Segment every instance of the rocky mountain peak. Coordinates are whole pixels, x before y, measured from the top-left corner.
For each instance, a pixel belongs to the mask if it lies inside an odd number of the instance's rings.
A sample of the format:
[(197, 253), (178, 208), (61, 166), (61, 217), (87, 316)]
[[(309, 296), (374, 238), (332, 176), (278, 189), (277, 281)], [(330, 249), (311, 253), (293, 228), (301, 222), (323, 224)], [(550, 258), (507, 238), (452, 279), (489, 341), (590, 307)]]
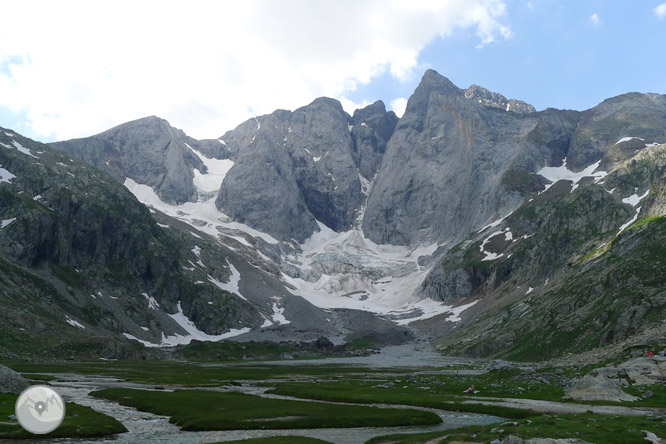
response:
[(443, 76), (431, 69), (429, 69), (424, 74), (412, 97), (428, 96), (431, 92), (437, 92), (441, 94), (452, 95), (458, 95), (462, 93), (462, 90), (455, 85), (447, 78)]
[(154, 116), (150, 116), (122, 124), (92, 137), (59, 142), (52, 144), (55, 148), (69, 153), (109, 173), (121, 183), (128, 177), (142, 184), (150, 186), (165, 202), (180, 203), (196, 201), (199, 196), (193, 184), (194, 168), (204, 173), (208, 170), (201, 160), (188, 146), (200, 150), (200, 142), (189, 137), (181, 130), (174, 128), (165, 120)]
[(501, 109), (507, 111), (512, 111), (518, 113), (531, 113), (536, 112), (536, 109), (531, 105), (519, 100), (508, 99), (501, 94), (490, 91), (480, 86), (474, 84), (467, 88), (464, 92), (465, 97), (479, 104), (490, 107)]

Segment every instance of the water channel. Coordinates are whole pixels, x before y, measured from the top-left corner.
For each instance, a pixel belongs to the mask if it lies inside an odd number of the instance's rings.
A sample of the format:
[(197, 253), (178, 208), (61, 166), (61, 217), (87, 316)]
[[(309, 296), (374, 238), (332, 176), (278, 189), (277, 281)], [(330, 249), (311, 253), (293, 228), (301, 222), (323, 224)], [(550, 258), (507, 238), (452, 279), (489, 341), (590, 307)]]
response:
[[(86, 376), (75, 374), (56, 374), (58, 379), (50, 383), (64, 398), (66, 402), (74, 402), (89, 407), (117, 419), (129, 430), (125, 433), (106, 438), (76, 439), (25, 440), (15, 441), (24, 444), (51, 443), (65, 443), (90, 444), (94, 443), (135, 444), (195, 444), (220, 442), (252, 438), (289, 435), (313, 437), (338, 444), (361, 444), (376, 436), (398, 433), (414, 433), (439, 431), (463, 426), (489, 424), (501, 419), (494, 416), (444, 411), (435, 409), (423, 409), (437, 413), (442, 419), (442, 423), (430, 426), (299, 429), (271, 430), (246, 430), (191, 432), (181, 431), (178, 426), (169, 423), (168, 417), (160, 416), (123, 406), (117, 403), (89, 396), (90, 392), (104, 388), (124, 387), (151, 390), (154, 386), (128, 382), (113, 378), (96, 376)], [(266, 394), (266, 388), (254, 385), (250, 380), (241, 385), (214, 389), (219, 391), (233, 390), (281, 399), (298, 399)], [(389, 357), (375, 356), (367, 362), (358, 362), (362, 365), (394, 364)], [(421, 409), (413, 406), (377, 405), (383, 407), (400, 407)], [(415, 360), (408, 361), (413, 365)]]

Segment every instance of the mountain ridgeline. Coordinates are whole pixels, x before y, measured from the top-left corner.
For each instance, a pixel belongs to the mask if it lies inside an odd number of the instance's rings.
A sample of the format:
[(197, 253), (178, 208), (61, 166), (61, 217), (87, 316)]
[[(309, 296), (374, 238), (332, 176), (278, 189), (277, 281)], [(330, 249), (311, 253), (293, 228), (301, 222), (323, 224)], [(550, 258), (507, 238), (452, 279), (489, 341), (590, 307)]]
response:
[[(217, 139), (196, 141), (155, 116), (130, 122), (88, 138), (32, 146), (54, 160), (41, 170), (0, 185), (4, 197), (2, 220), (33, 218), (18, 235), (21, 243), (9, 242), (13, 221), (0, 231), (5, 265), (54, 284), (62, 309), (84, 321), (135, 318), (104, 328), (152, 343), (182, 330), (171, 322), (179, 312), (207, 334), (218, 335), (231, 328), (252, 330), (245, 337), (258, 338), (268, 330), (284, 339), (309, 332), (346, 337), (380, 331), (385, 338), (408, 334), (401, 321), (408, 312), (410, 329), (416, 328), (453, 353), (532, 359), (644, 339), (662, 333), (666, 255), (659, 240), (666, 235), (664, 186), (666, 170), (666, 95), (631, 93), (611, 98), (586, 111), (548, 109), (537, 112), (532, 106), (475, 85), (463, 90), (430, 69), (410, 98), (401, 119), (378, 101), (349, 115), (338, 101), (324, 97), (293, 111), (280, 110), (247, 121)], [(368, 327), (357, 332), (359, 312), (308, 297), (297, 284), (309, 281), (310, 289), (340, 300), (381, 298), (382, 286), (399, 281), (409, 293), (395, 316), (375, 309), (379, 316), (362, 315)], [(144, 310), (84, 315), (83, 298), (95, 294), (93, 281), (123, 296), (133, 292), (144, 305), (152, 296), (165, 310), (152, 322)], [(345, 242), (309, 256), (298, 256), (330, 233), (352, 233)], [(426, 314), (418, 302), (426, 299), (463, 308), (458, 316)], [(165, 206), (147, 211), (121, 185), (141, 187), (140, 199), (153, 192)], [(52, 266), (83, 284), (55, 284)], [(16, 153), (0, 159), (1, 166), (16, 175)], [(198, 183), (217, 174), (216, 192), (206, 191)], [(57, 162), (78, 167), (74, 182)], [(5, 146), (34, 143), (2, 135)], [(226, 160), (229, 170), (211, 171)]]

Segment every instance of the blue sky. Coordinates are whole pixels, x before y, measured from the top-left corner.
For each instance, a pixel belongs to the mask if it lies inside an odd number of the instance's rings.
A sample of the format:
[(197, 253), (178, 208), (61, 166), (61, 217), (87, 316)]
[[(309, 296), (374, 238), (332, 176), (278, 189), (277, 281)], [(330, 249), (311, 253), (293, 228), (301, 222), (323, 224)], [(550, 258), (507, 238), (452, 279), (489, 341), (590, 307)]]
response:
[(107, 4), (77, 0), (48, 1), (26, 0), (2, 6), (7, 19), (0, 31), (0, 126), (11, 128), (37, 140), (52, 141), (95, 134), (125, 121), (156, 114), (196, 138), (216, 138), (254, 115), (303, 106), (320, 96), (337, 97), (350, 114), (357, 107), (380, 99), (399, 113), (427, 68), (433, 68), (460, 87), (478, 84), (508, 97), (528, 101), (539, 110), (549, 107), (584, 110), (607, 98), (630, 91), (666, 93), (666, 2), (662, 0), (621, 1), (487, 0), (249, 0), (244, 2), (147, 0), (140, 2), (121, 0)]
[[(463, 89), (475, 83), (511, 98), (523, 100), (542, 110), (549, 107), (582, 110), (591, 108), (607, 98), (629, 92), (651, 92), (666, 94), (666, 17), (659, 17), (654, 10), (661, 2), (591, 1), (575, 1), (535, 0), (530, 2), (516, 1), (507, 2), (506, 23), (511, 27), (512, 36), (477, 49), (478, 37), (470, 30), (462, 30), (446, 38), (438, 38), (424, 48), (419, 57), (421, 67), (431, 67)], [(420, 78), (415, 77), (407, 82), (399, 82), (387, 73), (350, 94), (349, 98), (359, 103), (379, 97), (388, 103), (396, 97), (408, 96), (418, 84)]]

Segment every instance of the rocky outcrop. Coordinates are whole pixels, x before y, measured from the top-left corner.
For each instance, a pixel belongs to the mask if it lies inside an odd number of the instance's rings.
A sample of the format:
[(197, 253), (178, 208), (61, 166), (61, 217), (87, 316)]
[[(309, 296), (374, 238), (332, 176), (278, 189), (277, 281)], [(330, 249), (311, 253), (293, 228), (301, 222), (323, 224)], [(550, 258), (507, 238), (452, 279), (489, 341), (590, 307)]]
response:
[(353, 150), (352, 155), (360, 174), (366, 179), (371, 181), (379, 169), (388, 143), (395, 129), (398, 119), (394, 112), (386, 112), (384, 102), (378, 101), (366, 107), (355, 111), (352, 120), (351, 134), (353, 141)]
[(628, 385), (628, 380), (621, 379), (617, 368), (608, 367), (593, 370), (582, 378), (579, 382), (567, 390), (564, 398), (579, 401), (611, 401), (615, 402), (626, 401), (635, 401), (640, 399), (623, 391), (622, 387)]
[[(252, 129), (249, 147), (239, 151), (234, 165), (228, 173), (216, 200), (217, 208), (234, 220), (247, 224), (254, 228), (286, 241), (293, 239), (303, 241), (318, 229), (314, 218), (307, 208), (304, 197), (298, 186), (291, 158), (284, 145), (282, 127), (287, 123), (281, 113), (277, 112), (262, 119), (264, 123), (263, 129), (257, 121)], [(245, 124), (237, 129), (238, 132), (249, 130)]]
[[(464, 92), (445, 78), (431, 70), (426, 72), (420, 84), (408, 102), (406, 110), (389, 141), (383, 161), (369, 197), (363, 223), (364, 233), (375, 242), (407, 245), (459, 239), (496, 218), (515, 209), (523, 200), (520, 192), (504, 185), (506, 176), (523, 161), (535, 166), (545, 165), (551, 156), (529, 136), (542, 120), (539, 114), (523, 115), (486, 107), (466, 98)], [(522, 159), (531, 155), (529, 162)]]
[(0, 365), (0, 393), (7, 393), (20, 394), (24, 390), (29, 387), (28, 383), (20, 374), (9, 368), (5, 366)]
[(661, 384), (666, 378), (666, 359), (657, 357), (652, 358), (646, 357), (638, 357), (625, 362), (617, 366), (612, 366), (595, 369), (586, 375), (576, 384), (567, 390), (565, 398), (581, 401), (634, 401), (640, 399), (623, 391), (622, 388), (630, 384), (639, 385), (646, 385)]
[(496, 108), (517, 113), (532, 113), (537, 111), (533, 106), (522, 101), (513, 99), (509, 100), (504, 96), (498, 93), (492, 92), (478, 85), (472, 85), (464, 91), (464, 93), (466, 98), (484, 106)]
[[(227, 175), (216, 202), (217, 207), (232, 218), (286, 241), (293, 239), (301, 243), (318, 229), (317, 220), (337, 231), (348, 229), (355, 220), (363, 199), (359, 175), (353, 153), (353, 141), (349, 131), (350, 119), (338, 101), (322, 98), (293, 112), (281, 111), (245, 123), (224, 137), (225, 143), (240, 147), (235, 163)], [(380, 118), (373, 135), (384, 130)], [(362, 145), (361, 151), (374, 151), (375, 147)]]
[(582, 168), (603, 157), (611, 146), (624, 137), (640, 137), (647, 143), (656, 142), (664, 142), (666, 138), (666, 95), (633, 93), (629, 93), (608, 99), (591, 109), (581, 113), (581, 118), (568, 154), (569, 164), (572, 168)]
[[(219, 288), (210, 279), (225, 283), (231, 273), (225, 255), (200, 236), (158, 226), (147, 208), (111, 176), (48, 146), (30, 140), (7, 130), (0, 130), (0, 164), (15, 177), (0, 184), (0, 304), (5, 308), (2, 332), (7, 339), (0, 346), (0, 354), (15, 359), (38, 355), (66, 354), (70, 344), (72, 353), (89, 352), (92, 356), (134, 358), (141, 356), (134, 347), (125, 347), (120, 341), (128, 342), (124, 333), (157, 343), (165, 336), (189, 335), (171, 315), (181, 312), (203, 332), (214, 335), (245, 326), (259, 327), (264, 321), (255, 306)], [(199, 260), (192, 251), (195, 245), (205, 254), (207, 264), (193, 267), (190, 262)], [(92, 340), (100, 337), (113, 337), (113, 340)], [(16, 347), (11, 344), (30, 344), (30, 347)]]
[(165, 202), (178, 204), (197, 200), (198, 194), (193, 184), (194, 168), (205, 174), (206, 168), (200, 159), (187, 145), (195, 149), (203, 149), (199, 145), (210, 146), (211, 144), (202, 144), (186, 135), (181, 130), (171, 127), (167, 121), (153, 116), (126, 123), (91, 137), (60, 142), (52, 144), (55, 148), (71, 154), (101, 170), (106, 171), (121, 183), (128, 177), (139, 183), (149, 185)]

